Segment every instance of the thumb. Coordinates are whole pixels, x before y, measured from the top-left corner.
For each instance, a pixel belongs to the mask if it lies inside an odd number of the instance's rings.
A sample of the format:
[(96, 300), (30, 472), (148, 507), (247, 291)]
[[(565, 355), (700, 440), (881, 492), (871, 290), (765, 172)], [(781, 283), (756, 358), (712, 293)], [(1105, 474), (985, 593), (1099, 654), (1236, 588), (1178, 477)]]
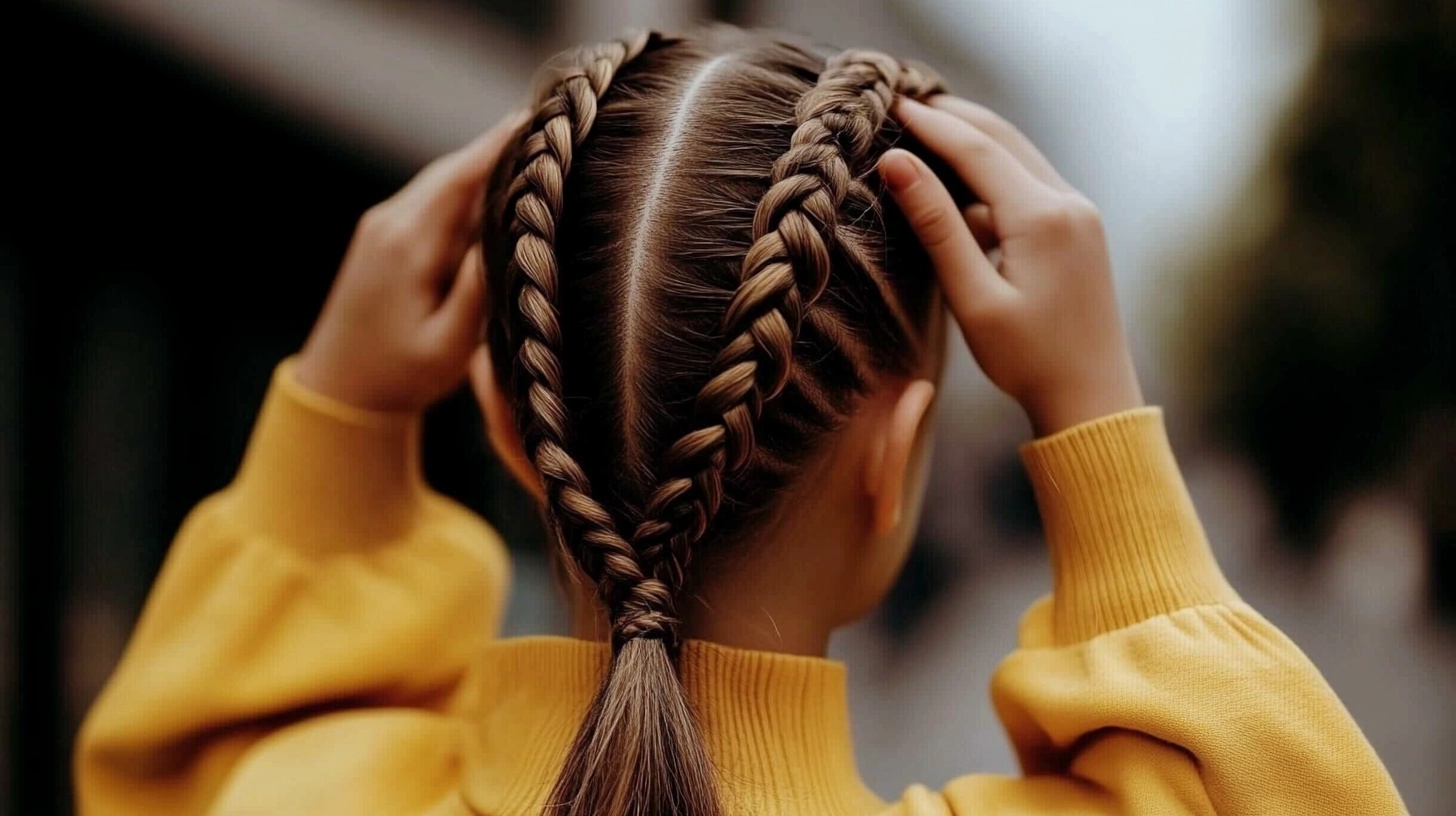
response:
[(428, 318), (426, 328), (432, 346), (443, 349), (467, 350), (480, 342), (481, 324), (483, 319), (485, 288), (484, 276), (485, 272), (480, 247), (477, 243), (465, 254), (449, 291), (435, 312)]

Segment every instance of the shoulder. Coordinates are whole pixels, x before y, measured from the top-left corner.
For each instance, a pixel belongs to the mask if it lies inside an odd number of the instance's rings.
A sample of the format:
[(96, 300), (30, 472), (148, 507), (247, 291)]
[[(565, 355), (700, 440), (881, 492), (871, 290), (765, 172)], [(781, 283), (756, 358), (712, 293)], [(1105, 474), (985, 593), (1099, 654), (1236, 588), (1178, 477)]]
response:
[(449, 718), (416, 710), (400, 708), (342, 712), (321, 716), (279, 731), (257, 743), (238, 766), (208, 812), (217, 816), (266, 813), (277, 814), (351, 813), (384, 816), (465, 816), (459, 800), (459, 730)]

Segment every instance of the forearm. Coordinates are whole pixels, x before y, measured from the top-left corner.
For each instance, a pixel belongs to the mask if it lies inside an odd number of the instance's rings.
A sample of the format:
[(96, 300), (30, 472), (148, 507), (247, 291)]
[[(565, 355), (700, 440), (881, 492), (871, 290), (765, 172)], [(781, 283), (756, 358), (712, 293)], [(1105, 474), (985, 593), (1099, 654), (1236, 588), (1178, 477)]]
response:
[(1166, 436), (1160, 409), (1144, 408), (1104, 417), (1023, 446), (1022, 455), (1035, 490), (1044, 523), (1053, 572), (1053, 634), (1057, 644), (1074, 643), (1192, 605), (1236, 602), (1237, 596), (1218, 568)]
[(1054, 594), (1031, 608), (1021, 626), (1019, 648), (998, 667), (992, 686), (993, 699), (1027, 776), (1023, 780), (969, 777), (946, 789), (975, 812), (1015, 803), (1027, 812), (1160, 813), (1401, 814), (1405, 810), (1384, 767), (1332, 690), (1295, 644), (1238, 598), (1217, 567), (1167, 441), (1158, 410), (1144, 409), (1106, 417), (1028, 445), (1022, 450), (1043, 513), (1054, 574)]
[(506, 577), (503, 551), (491, 530), (467, 511), (428, 491), (418, 477), (415, 419), (338, 411), (288, 382), (287, 366), (280, 369), (236, 483), (196, 508), (179, 533), (122, 662), (84, 725), (78, 744), (78, 790), (81, 807), (102, 812), (195, 812), (225, 781), (233, 765), (263, 736), (322, 712), (364, 705), (400, 705), (444, 712), (477, 649), (498, 624)]

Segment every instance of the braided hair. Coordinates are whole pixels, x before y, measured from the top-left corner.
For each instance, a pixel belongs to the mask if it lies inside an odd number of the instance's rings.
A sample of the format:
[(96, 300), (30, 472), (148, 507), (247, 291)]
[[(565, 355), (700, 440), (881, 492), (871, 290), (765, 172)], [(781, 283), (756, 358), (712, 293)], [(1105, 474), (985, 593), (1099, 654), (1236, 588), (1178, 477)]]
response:
[(678, 674), (681, 610), (698, 550), (744, 537), (766, 515), (812, 453), (879, 373), (908, 370), (919, 356), (931, 297), (922, 257), (903, 219), (882, 201), (872, 168), (898, 132), (888, 114), (897, 95), (926, 97), (941, 90), (933, 73), (873, 51), (853, 50), (826, 58), (817, 48), (765, 34), (718, 27), (687, 38), (644, 33), (574, 51), (553, 62), (512, 161), (491, 185), (486, 243), (491, 269), (488, 341), (516, 410), (525, 447), (545, 486), (547, 523), (567, 562), (593, 586), (612, 623), (613, 663), (586, 716), (545, 808), (577, 816), (605, 814), (714, 816), (719, 810), (709, 759)]

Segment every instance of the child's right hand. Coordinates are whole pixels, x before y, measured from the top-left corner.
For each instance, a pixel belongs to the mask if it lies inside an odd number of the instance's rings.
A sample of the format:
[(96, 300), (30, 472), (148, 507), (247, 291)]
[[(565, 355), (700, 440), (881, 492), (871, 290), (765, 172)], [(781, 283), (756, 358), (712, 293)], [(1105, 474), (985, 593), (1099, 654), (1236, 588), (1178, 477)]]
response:
[[(879, 164), (885, 183), (928, 251), (947, 301), (975, 357), (992, 382), (1023, 405), (1038, 436), (1048, 435), (1082, 422), (1144, 405), (1119, 316), (1104, 234), (1096, 208), (1066, 183), (1033, 145), (1011, 125), (987, 109), (961, 99), (941, 95), (927, 105), (901, 99), (895, 112), (908, 131), (956, 172), (981, 202), (962, 213), (944, 184), (923, 161), (901, 148), (887, 152)], [(1001, 260), (994, 265), (985, 253), (998, 246)]]
[(519, 114), (503, 121), (468, 145), (431, 163), (394, 196), (372, 208), (361, 218), (327, 302), (297, 362), (294, 375), (302, 386), (355, 407), (380, 411), (418, 411), (438, 399), (462, 382), (469, 358), (480, 343), (484, 282), (478, 246), (486, 180), (500, 153), (522, 118)]

